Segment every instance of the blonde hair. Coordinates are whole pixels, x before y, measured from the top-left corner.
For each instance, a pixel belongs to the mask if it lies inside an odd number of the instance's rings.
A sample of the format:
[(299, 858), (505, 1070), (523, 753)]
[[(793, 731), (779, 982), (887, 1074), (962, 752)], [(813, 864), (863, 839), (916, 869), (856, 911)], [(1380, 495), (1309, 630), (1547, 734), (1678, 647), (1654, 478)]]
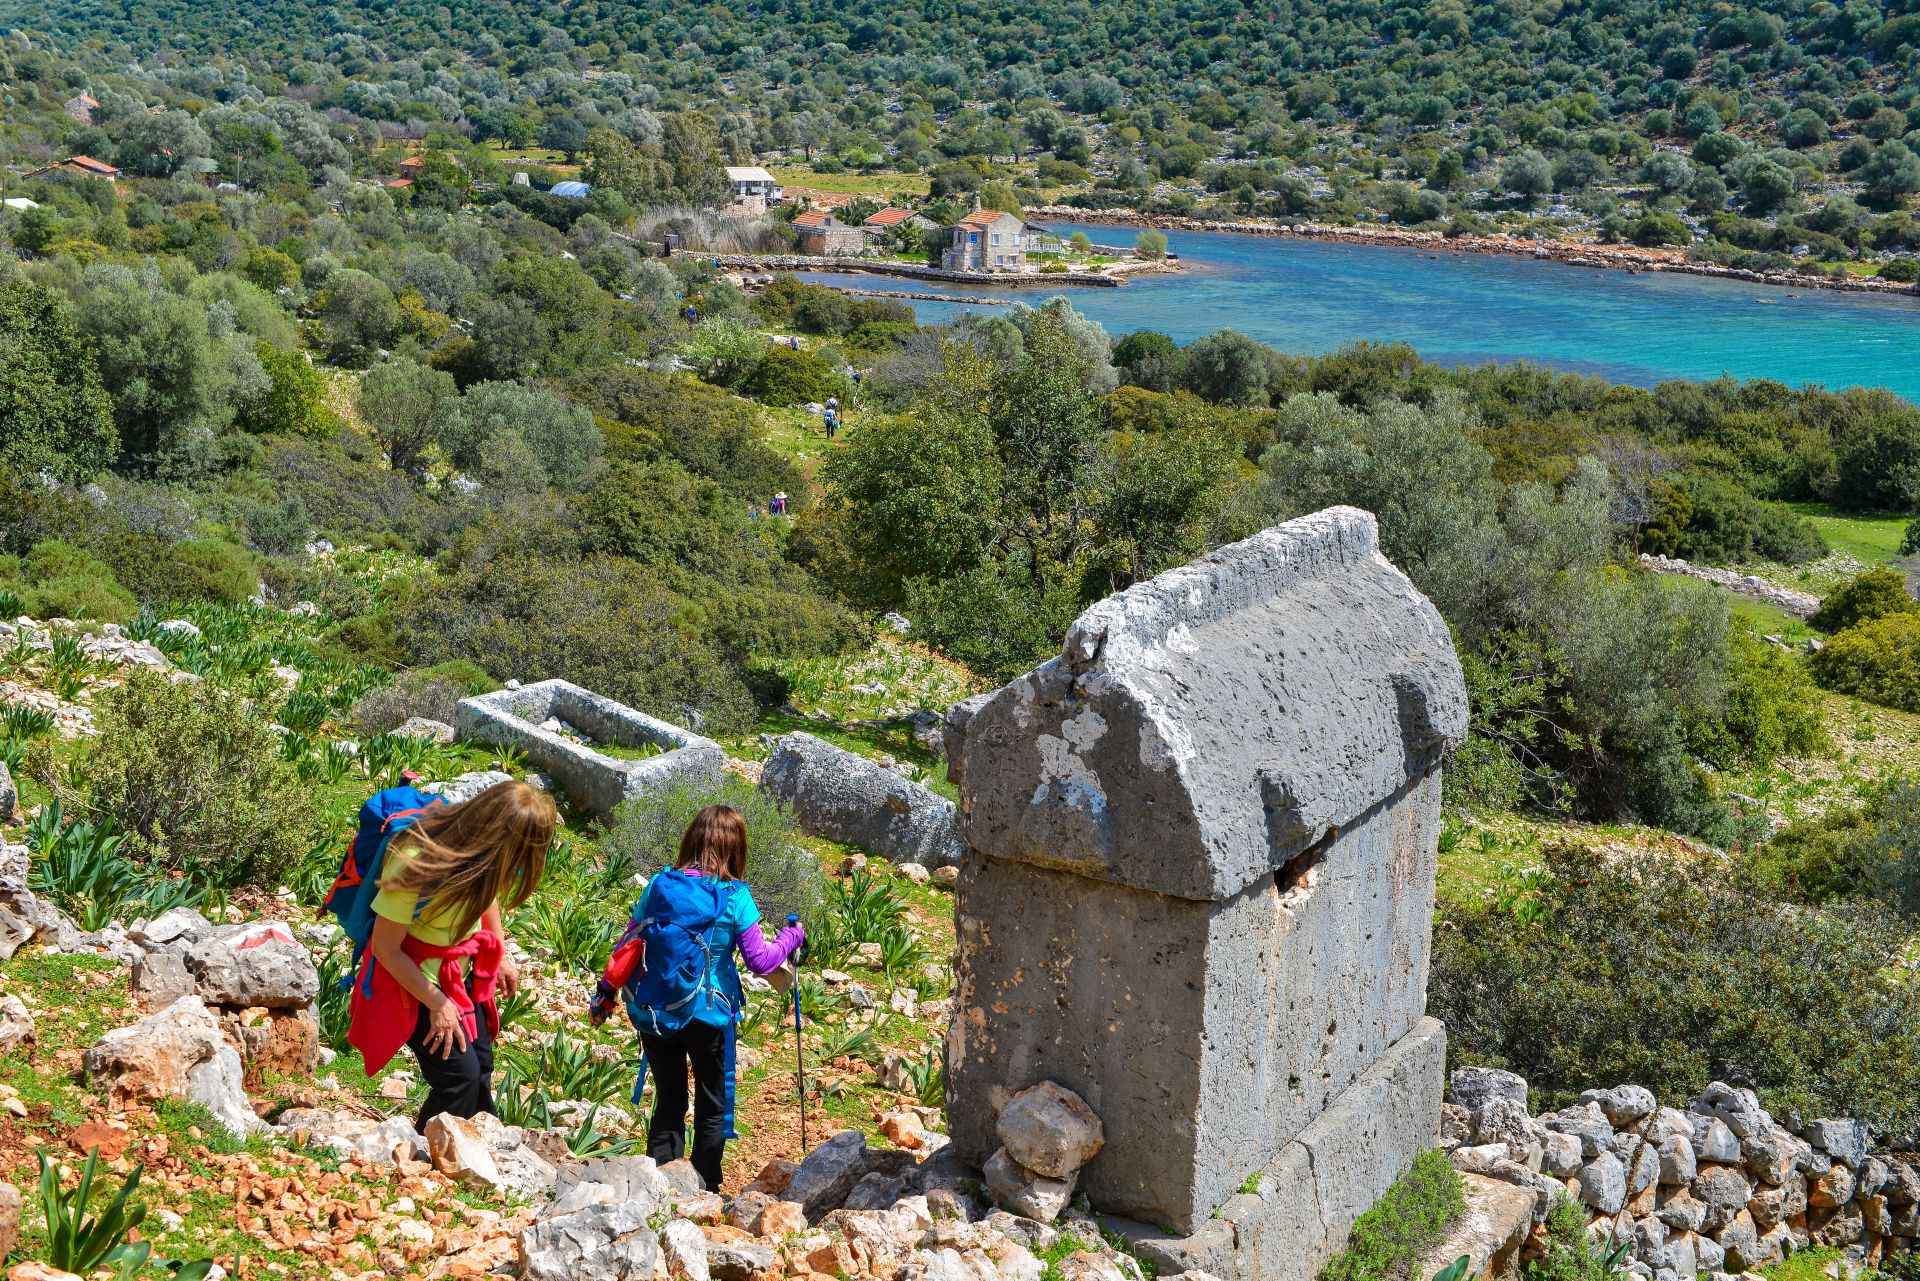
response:
[(555, 804), (546, 793), (518, 780), (495, 785), (462, 803), (433, 806), (395, 838), (406, 842), (411, 856), (395, 874), (381, 878), (380, 889), (412, 893), (437, 899), (436, 913), (451, 909), (456, 915), (455, 938), (463, 938), (473, 931), (490, 906), (499, 901), (503, 911), (519, 907), (531, 896), (543, 875), (556, 818)]
[(747, 861), (747, 832), (744, 820), (736, 809), (723, 803), (704, 806), (683, 833), (676, 868), (696, 867), (705, 874), (724, 880), (739, 880), (744, 877)]

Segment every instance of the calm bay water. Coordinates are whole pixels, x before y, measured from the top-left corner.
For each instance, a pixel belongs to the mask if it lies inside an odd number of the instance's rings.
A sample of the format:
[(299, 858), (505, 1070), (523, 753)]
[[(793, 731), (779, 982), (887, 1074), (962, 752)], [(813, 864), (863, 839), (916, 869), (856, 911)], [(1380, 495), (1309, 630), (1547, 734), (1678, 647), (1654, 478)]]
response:
[[(1172, 233), (1169, 246), (1188, 266), (1181, 274), (1143, 277), (1119, 289), (1067, 288), (1059, 291), (1113, 334), (1152, 328), (1183, 342), (1229, 327), (1290, 352), (1324, 352), (1355, 339), (1408, 342), (1430, 359), (1449, 365), (1524, 360), (1644, 386), (1671, 378), (1769, 378), (1793, 385), (1883, 387), (1920, 402), (1920, 299), (1777, 288), (1689, 276), (1593, 270), (1522, 258), (1209, 233)], [(878, 290), (1003, 295), (1037, 304), (1046, 293), (879, 277), (814, 274), (811, 279)], [(923, 324), (996, 308), (916, 301), (913, 305)], [(1050, 230), (1085, 230), (1099, 243), (1131, 243), (1123, 228), (1053, 224)]]

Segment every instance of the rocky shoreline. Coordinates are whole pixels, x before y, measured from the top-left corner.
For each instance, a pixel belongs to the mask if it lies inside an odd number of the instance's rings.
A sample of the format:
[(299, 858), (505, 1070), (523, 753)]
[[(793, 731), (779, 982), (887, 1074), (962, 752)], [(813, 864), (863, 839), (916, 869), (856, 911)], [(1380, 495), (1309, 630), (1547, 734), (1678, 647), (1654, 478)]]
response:
[(1123, 210), (1092, 211), (1063, 206), (1044, 206), (1027, 211), (1030, 219), (1153, 229), (1277, 237), (1407, 248), (1436, 252), (1519, 256), (1589, 268), (1686, 274), (1792, 289), (1808, 288), (1920, 299), (1920, 287), (1861, 277), (1835, 277), (1788, 271), (1752, 271), (1690, 260), (1682, 251), (1584, 242), (1545, 242), (1507, 235), (1451, 236), (1408, 229), (1280, 222), (1263, 218), (1234, 221), (1149, 215)]

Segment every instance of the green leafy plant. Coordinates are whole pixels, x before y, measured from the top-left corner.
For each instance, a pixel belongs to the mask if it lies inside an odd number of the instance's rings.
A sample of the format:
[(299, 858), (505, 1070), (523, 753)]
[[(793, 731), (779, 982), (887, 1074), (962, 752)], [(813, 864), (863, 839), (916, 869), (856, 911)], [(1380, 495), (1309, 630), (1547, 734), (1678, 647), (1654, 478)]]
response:
[(1549, 1211), (1546, 1221), (1547, 1247), (1541, 1257), (1523, 1266), (1525, 1281), (1608, 1281), (1624, 1272), (1624, 1262), (1633, 1247), (1631, 1240), (1615, 1244), (1608, 1237), (1592, 1243), (1587, 1240), (1588, 1217), (1584, 1208), (1568, 1197), (1558, 1197)]
[(600, 1105), (596, 1103), (589, 1107), (584, 1117), (575, 1125), (566, 1131), (565, 1139), (569, 1152), (582, 1161), (601, 1157), (627, 1155), (644, 1151), (646, 1140), (637, 1136), (615, 1136), (599, 1130), (597, 1121)]
[[(136, 1277), (153, 1255), (147, 1242), (128, 1243), (126, 1237), (145, 1220), (146, 1208), (133, 1202), (143, 1172), (136, 1167), (100, 1213), (89, 1215), (99, 1171), (99, 1148), (91, 1149), (74, 1187), (63, 1185), (62, 1166), (44, 1151), (37, 1154), (40, 1168), (38, 1193), (47, 1235), (40, 1261), (52, 1267), (83, 1276), (110, 1267), (120, 1279)], [(200, 1281), (211, 1271), (211, 1261), (167, 1264), (177, 1281)]]
[(1431, 1150), (1421, 1153), (1391, 1188), (1355, 1222), (1346, 1247), (1323, 1271), (1324, 1281), (1384, 1281), (1405, 1276), (1424, 1252), (1438, 1244), (1466, 1208), (1460, 1179), (1446, 1153)]
[(849, 938), (856, 943), (875, 942), (884, 944), (888, 932), (898, 928), (899, 919), (906, 911), (906, 901), (890, 883), (881, 880), (862, 868), (842, 880), (829, 882), (827, 903)]
[(546, 951), (561, 968), (578, 972), (597, 973), (606, 965), (614, 937), (614, 926), (600, 914), (600, 902), (575, 899), (560, 902), (557, 895), (547, 894), (536, 898), (521, 915), (523, 936)]
[(937, 1047), (928, 1047), (919, 1056), (902, 1062), (901, 1069), (915, 1098), (924, 1106), (945, 1106), (945, 1069), (944, 1056)]
[(887, 930), (879, 941), (883, 971), (890, 980), (897, 980), (903, 974), (910, 974), (926, 962), (927, 954), (919, 939), (903, 925), (896, 924)]
[(519, 1080), (533, 1085), (545, 1096), (602, 1103), (627, 1096), (637, 1073), (637, 1064), (625, 1058), (608, 1057), (598, 1053), (592, 1044), (568, 1036), (565, 1032), (555, 1031), (544, 1041), (531, 1046), (501, 1045), (498, 1056), (514, 1070)]
[(323, 695), (301, 687), (289, 695), (282, 706), (278, 718), (281, 724), (292, 730), (302, 734), (312, 734), (320, 730), (326, 721), (332, 709), (327, 698)]
[(63, 823), (64, 807), (58, 799), (46, 806), (28, 830), (33, 859), (29, 877), (36, 892), (43, 893), (74, 917), (83, 930), (97, 930), (132, 914), (153, 915), (178, 907), (202, 905), (208, 891), (183, 879), (146, 874), (124, 855), (125, 836), (105, 821), (75, 820)]
[(333, 948), (321, 955), (316, 966), (320, 981), (314, 1001), (322, 1043), (339, 1053), (346, 1053), (350, 1047), (347, 1038), (351, 1020), (351, 953), (344, 948)]
[(45, 736), (54, 729), (55, 719), (52, 712), (23, 703), (10, 702), (0, 707), (0, 739), (22, 741)]
[(871, 1059), (877, 1044), (876, 1034), (873, 1028), (829, 1027), (819, 1038), (816, 1050), (817, 1061), (828, 1063), (843, 1057), (864, 1060)]

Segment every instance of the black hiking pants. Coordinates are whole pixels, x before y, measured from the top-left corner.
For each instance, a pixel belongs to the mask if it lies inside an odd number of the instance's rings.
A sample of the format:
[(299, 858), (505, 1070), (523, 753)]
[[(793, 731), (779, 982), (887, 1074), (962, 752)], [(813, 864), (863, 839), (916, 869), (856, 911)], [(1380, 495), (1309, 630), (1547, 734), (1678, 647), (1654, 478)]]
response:
[(475, 1010), (476, 1035), (465, 1049), (443, 1056), (425, 1048), (430, 1026), (430, 1014), (424, 1004), (420, 1008), (414, 1032), (408, 1043), (429, 1091), (416, 1121), (415, 1129), (423, 1132), (428, 1119), (445, 1112), (466, 1120), (482, 1112), (497, 1112), (491, 1088), (493, 1051), (484, 1011)]
[(709, 1191), (720, 1190), (725, 1140), (726, 1029), (693, 1021), (679, 1031), (665, 1036), (641, 1036), (655, 1090), (655, 1106), (648, 1134), (648, 1155), (661, 1165), (685, 1155), (689, 1070), (693, 1085), (694, 1134), (690, 1161)]

